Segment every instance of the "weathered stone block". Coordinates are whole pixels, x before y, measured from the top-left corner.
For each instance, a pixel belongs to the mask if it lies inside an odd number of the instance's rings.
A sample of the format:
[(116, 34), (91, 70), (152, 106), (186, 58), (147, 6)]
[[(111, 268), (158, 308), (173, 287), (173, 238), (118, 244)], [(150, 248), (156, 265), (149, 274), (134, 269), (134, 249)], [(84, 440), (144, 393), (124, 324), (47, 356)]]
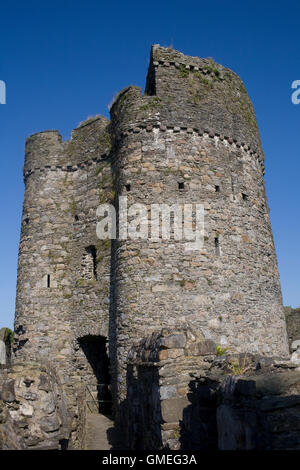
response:
[(59, 430), (60, 424), (60, 423), (57, 416), (55, 415), (53, 416), (46, 416), (40, 419), (39, 422), (40, 425), (42, 430), (48, 433), (49, 432), (53, 432)]
[(0, 390), (0, 400), (2, 400), (6, 402), (11, 402), (15, 401), (15, 395), (14, 384), (14, 380), (7, 380), (3, 382), (1, 387)]
[(172, 385), (165, 385), (167, 386), (162, 386), (159, 388), (161, 401), (162, 400), (173, 398), (177, 396), (177, 391), (176, 386)]
[(183, 334), (175, 334), (170, 336), (162, 337), (160, 340), (160, 345), (168, 349), (176, 348), (184, 348), (186, 344), (186, 336)]
[(200, 355), (211, 355), (216, 354), (216, 345), (213, 340), (208, 339), (192, 344), (188, 349), (188, 353), (195, 356)]
[(182, 419), (183, 411), (186, 406), (188, 406), (189, 402), (187, 398), (186, 397), (183, 397), (179, 398), (174, 398), (163, 400), (161, 403), (161, 409), (162, 417), (165, 422), (174, 422), (178, 421)]

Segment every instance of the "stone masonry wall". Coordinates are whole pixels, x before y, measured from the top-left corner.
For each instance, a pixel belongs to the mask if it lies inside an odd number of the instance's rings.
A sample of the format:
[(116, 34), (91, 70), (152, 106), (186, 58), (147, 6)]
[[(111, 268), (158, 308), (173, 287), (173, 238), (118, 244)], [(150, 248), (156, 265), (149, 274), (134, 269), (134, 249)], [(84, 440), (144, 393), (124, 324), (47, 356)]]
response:
[(253, 106), (242, 81), (233, 71), (209, 59), (187, 56), (170, 48), (164, 48), (157, 45), (152, 46), (146, 89), (146, 94), (155, 95), (160, 102), (159, 111), (159, 119), (162, 124), (198, 128), (223, 135), (250, 146), (256, 152), (260, 154), (263, 161), (263, 154)]
[(45, 450), (64, 449), (68, 448), (71, 431), (71, 418), (67, 409), (67, 400), (55, 372), (49, 364), (29, 363), (14, 364), (13, 368), (0, 373), (0, 450), (18, 450), (41, 449)]
[[(107, 129), (108, 121), (100, 117), (79, 126), (73, 133), (70, 141), (62, 142), (57, 131), (50, 131), (32, 136), (27, 142), (24, 177), (26, 185), (19, 256), (14, 353), (16, 360), (51, 360), (66, 391), (75, 416), (74, 437), (76, 441), (76, 423), (82, 411), (78, 410), (78, 403), (82, 403), (84, 397), (76, 396), (78, 386), (84, 396), (85, 391), (81, 390), (80, 382), (96, 387), (96, 379), (93, 369), (79, 343), (81, 337), (108, 337), (108, 326), (110, 262), (110, 245), (99, 242), (96, 235), (96, 210), (99, 204), (111, 197), (111, 170), (107, 160), (110, 149)], [(92, 259), (93, 269), (87, 278), (85, 260), (87, 252), (93, 253)]]
[[(144, 339), (130, 351), (127, 373), (127, 384), (128, 394), (126, 402), (122, 404), (127, 410), (128, 414), (124, 416), (122, 425), (128, 441), (128, 446), (133, 450), (151, 450), (168, 449), (177, 450), (181, 448), (181, 430), (183, 415), (190, 403), (189, 394), (193, 376), (201, 370), (205, 373), (216, 354), (216, 346), (213, 341), (204, 339), (203, 335), (199, 332), (196, 333), (189, 328), (185, 329), (171, 330), (165, 328)], [(202, 432), (193, 434), (195, 448), (214, 448), (214, 443), (211, 436), (214, 432), (215, 418), (215, 413), (211, 414), (208, 405), (205, 409), (206, 417), (202, 419)]]
[(300, 362), (294, 363), (252, 354), (232, 354), (225, 351), (218, 355), (215, 344), (190, 330), (169, 330), (165, 329), (146, 338), (130, 351), (127, 373), (128, 396), (126, 406), (129, 413), (122, 425), (127, 432), (128, 446), (133, 450), (157, 450), (161, 449), (184, 450), (255, 450), (299, 449), (300, 427), (299, 415), (300, 395)]
[[(152, 60), (148, 77), (148, 91), (152, 96), (141, 96), (140, 89), (129, 87), (119, 94), (111, 110), (113, 136), (116, 143), (113, 163), (117, 196), (128, 196), (128, 207), (134, 203), (146, 204), (149, 212), (151, 204), (201, 203), (205, 209), (205, 226), (204, 245), (201, 251), (186, 251), (186, 240), (122, 240), (117, 242), (113, 251), (113, 269), (115, 278), (114, 317), (118, 344), (114, 365), (115, 373), (118, 377), (120, 400), (125, 398), (126, 355), (133, 340), (138, 340), (160, 326), (171, 327), (180, 323), (203, 330), (205, 337), (240, 351), (248, 351), (269, 354), (287, 355), (288, 351), (280, 284), (263, 177), (263, 159), (257, 128), (241, 118), (235, 121), (235, 106), (248, 107), (249, 116), (254, 119), (253, 111), (249, 99), (238, 95), (219, 102), (222, 109), (211, 107), (207, 112), (212, 113), (210, 123), (211, 130), (207, 130), (201, 101), (195, 104), (188, 92), (187, 74), (182, 74), (180, 67), (157, 64)], [(219, 99), (226, 94), (227, 87), (218, 76), (206, 90), (206, 100), (213, 99), (215, 86), (219, 86)], [(235, 135), (228, 137), (229, 132), (237, 131), (238, 121), (241, 125)], [(176, 105), (175, 92), (181, 107)]]
[(4, 327), (0, 329), (0, 369), (3, 368), (9, 367), (9, 366), (11, 362), (11, 346), (13, 334), (13, 332), (8, 328)]
[(258, 374), (247, 377), (228, 377), (222, 383), (220, 392), (221, 398), (217, 411), (218, 443), (220, 450), (300, 450), (300, 373), (299, 362), (298, 367), (284, 368), (277, 367), (277, 373), (271, 368), (263, 374)]
[(298, 340), (300, 345), (300, 308), (293, 309), (290, 307), (285, 307), (285, 312), (287, 328), (288, 337), (290, 348), (292, 344), (292, 343)]

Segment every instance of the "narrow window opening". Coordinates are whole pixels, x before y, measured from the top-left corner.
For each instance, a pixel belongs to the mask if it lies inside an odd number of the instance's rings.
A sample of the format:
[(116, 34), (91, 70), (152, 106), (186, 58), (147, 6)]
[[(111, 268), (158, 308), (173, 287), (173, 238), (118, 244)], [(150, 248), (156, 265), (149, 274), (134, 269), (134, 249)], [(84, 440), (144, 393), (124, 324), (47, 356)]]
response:
[(231, 186), (232, 188), (233, 200), (237, 199), (236, 198), (235, 193), (236, 181), (236, 177), (233, 175), (231, 175)]
[(130, 192), (131, 190), (131, 184), (126, 184), (125, 187), (127, 192)]
[(29, 218), (25, 218), (24, 220), (24, 224), (27, 225), (29, 224)]
[(244, 201), (248, 201), (249, 200), (249, 196), (247, 194), (243, 193), (242, 194), (242, 198)]
[(78, 221), (79, 220), (79, 216), (77, 215), (75, 215), (74, 219), (75, 217), (75, 221)]
[(217, 256), (220, 256), (220, 246), (219, 237), (215, 237), (214, 241), (215, 247), (215, 251)]
[(86, 280), (97, 280), (97, 251), (95, 246), (91, 245), (91, 246), (86, 247), (83, 256), (81, 264), (82, 270), (82, 278)]
[(215, 190), (216, 192), (220, 192), (220, 186), (219, 185), (215, 185)]
[(50, 288), (51, 283), (50, 280), (50, 276), (48, 273), (47, 278), (47, 288)]
[(178, 182), (178, 188), (179, 190), (183, 190), (184, 188), (184, 182)]

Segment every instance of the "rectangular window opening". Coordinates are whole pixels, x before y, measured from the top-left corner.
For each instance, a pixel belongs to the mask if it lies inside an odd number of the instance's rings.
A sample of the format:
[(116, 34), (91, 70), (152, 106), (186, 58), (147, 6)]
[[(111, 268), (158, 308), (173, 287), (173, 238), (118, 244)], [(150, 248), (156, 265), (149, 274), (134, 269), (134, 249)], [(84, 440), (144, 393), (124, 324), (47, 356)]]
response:
[(216, 192), (220, 192), (220, 186), (219, 185), (215, 185), (215, 190)]
[(82, 274), (82, 278), (88, 280), (97, 280), (97, 250), (95, 246), (91, 245), (87, 247), (86, 246), (85, 251), (83, 256), (81, 265), (83, 270)]
[(184, 188), (184, 182), (178, 182), (178, 188), (179, 190), (183, 190)]
[(214, 241), (215, 247), (215, 251), (217, 256), (220, 256), (220, 244), (219, 237), (215, 237)]
[(131, 190), (131, 184), (126, 184), (125, 187), (127, 192), (130, 192)]
[(249, 200), (249, 196), (247, 194), (243, 193), (242, 194), (242, 198), (244, 201), (248, 201)]
[(50, 288), (51, 283), (50, 280), (50, 276), (48, 273), (47, 278), (47, 288)]

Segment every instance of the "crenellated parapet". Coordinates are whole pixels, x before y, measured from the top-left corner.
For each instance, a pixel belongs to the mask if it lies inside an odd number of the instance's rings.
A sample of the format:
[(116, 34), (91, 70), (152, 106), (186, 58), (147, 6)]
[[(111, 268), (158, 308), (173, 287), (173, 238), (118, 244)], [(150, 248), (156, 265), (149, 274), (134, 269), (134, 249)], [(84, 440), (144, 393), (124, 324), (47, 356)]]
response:
[(52, 171), (60, 170), (70, 172), (96, 164), (108, 158), (112, 147), (109, 126), (109, 120), (102, 116), (96, 116), (80, 124), (77, 128), (72, 131), (71, 139), (63, 142), (60, 134), (57, 130), (43, 132), (34, 134), (27, 139), (26, 146), (24, 172), (24, 180), (26, 181), (27, 177), (37, 172)]

